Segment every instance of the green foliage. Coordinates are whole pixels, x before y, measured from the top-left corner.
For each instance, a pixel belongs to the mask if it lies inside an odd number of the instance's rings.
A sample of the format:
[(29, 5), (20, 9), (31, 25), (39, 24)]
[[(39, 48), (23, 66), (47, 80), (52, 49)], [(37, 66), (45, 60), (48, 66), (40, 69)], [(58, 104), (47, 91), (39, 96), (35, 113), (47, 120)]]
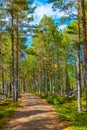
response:
[(85, 112), (81, 112), (83, 113), (78, 113), (74, 114), (73, 121), (73, 125), (81, 127), (85, 126), (86, 128), (87, 126), (87, 116)]
[[(78, 113), (77, 108), (77, 102), (76, 98), (72, 97), (74, 98), (69, 98), (57, 96), (53, 98), (54, 97), (50, 96), (46, 97), (44, 94), (44, 96), (40, 96), (46, 99), (46, 101), (52, 105), (54, 105), (54, 108), (55, 106), (58, 113), (59, 114), (61, 119), (69, 126), (69, 128), (76, 130), (86, 130), (87, 126), (87, 115), (85, 111), (84, 111), (80, 113)], [(84, 101), (82, 101), (82, 104), (84, 104)]]
[(53, 100), (52, 96), (50, 96), (46, 98), (46, 101), (51, 104), (53, 104)]
[(12, 103), (12, 100), (10, 99), (6, 99), (2, 101), (0, 101), (0, 128), (7, 122), (13, 113), (17, 108), (19, 105), (18, 101), (17, 103)]
[(46, 99), (47, 102), (55, 105), (63, 104), (65, 100), (64, 101), (64, 97), (57, 96), (53, 98), (52, 96), (48, 96)]

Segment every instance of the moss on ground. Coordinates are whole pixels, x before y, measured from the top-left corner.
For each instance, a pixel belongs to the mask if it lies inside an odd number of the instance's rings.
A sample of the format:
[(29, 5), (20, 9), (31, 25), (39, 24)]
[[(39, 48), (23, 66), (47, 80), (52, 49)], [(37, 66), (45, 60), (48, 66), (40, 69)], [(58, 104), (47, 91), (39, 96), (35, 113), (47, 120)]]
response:
[(11, 99), (6, 99), (4, 100), (0, 100), (0, 128), (2, 128), (2, 127), (10, 118), (13, 114), (15, 110), (16, 110), (19, 105), (19, 102), (14, 103), (13, 104)]
[(65, 123), (65, 125), (69, 126), (69, 130), (87, 130), (87, 114), (85, 110), (85, 101), (83, 97), (82, 99), (82, 105), (83, 111), (80, 113), (78, 113), (77, 103), (77, 99), (73, 97), (74, 98), (68, 98), (57, 96), (53, 98), (52, 97), (52, 96), (47, 97), (44, 95), (42, 95), (41, 98), (43, 98), (49, 103), (52, 105), (54, 105), (58, 113), (58, 114), (60, 117)]

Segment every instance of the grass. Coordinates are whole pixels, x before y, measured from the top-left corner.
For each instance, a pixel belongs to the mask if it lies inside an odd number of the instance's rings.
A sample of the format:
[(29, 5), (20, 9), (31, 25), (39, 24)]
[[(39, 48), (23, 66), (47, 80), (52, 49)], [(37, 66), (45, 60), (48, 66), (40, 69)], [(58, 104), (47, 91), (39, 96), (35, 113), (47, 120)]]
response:
[(11, 116), (17, 108), (19, 106), (19, 102), (15, 103), (12, 103), (11, 99), (6, 99), (4, 100), (0, 100), (0, 127), (1, 129), (3, 125), (9, 120)]
[[(87, 130), (87, 113), (84, 111), (86, 110), (84, 110), (80, 113), (78, 113), (77, 103), (77, 99), (75, 98), (68, 98), (57, 96), (53, 98), (52, 97), (52, 96), (47, 97), (43, 95), (43, 96), (40, 97), (46, 99), (47, 102), (55, 106), (58, 113), (60, 117), (65, 123), (68, 127), (69, 125), (69, 130)], [(85, 101), (84, 98), (83, 100), (82, 98), (82, 105), (84, 109)]]

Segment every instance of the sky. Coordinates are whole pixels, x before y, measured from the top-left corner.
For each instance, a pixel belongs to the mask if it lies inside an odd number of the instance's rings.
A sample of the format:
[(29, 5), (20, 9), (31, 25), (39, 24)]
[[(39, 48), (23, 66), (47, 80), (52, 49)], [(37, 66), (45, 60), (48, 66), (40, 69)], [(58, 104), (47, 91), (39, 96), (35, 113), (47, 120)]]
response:
[[(46, 15), (51, 17), (58, 23), (59, 22), (61, 17), (65, 16), (64, 12), (63, 11), (61, 12), (58, 10), (54, 12), (52, 9), (52, 3), (47, 3), (47, 0), (34, 0), (32, 7), (33, 5), (33, 7), (36, 6), (38, 7), (36, 8), (33, 15), (34, 19), (32, 23), (30, 24), (36, 25), (37, 24), (38, 25), (43, 16)], [(27, 38), (29, 37), (25, 38), (26, 46), (26, 47), (30, 46), (32, 41), (31, 38)], [(69, 22), (66, 22), (60, 26), (59, 25), (59, 29), (64, 29)]]
[[(36, 8), (33, 15), (34, 19), (32, 23), (30, 24), (36, 25), (37, 24), (38, 25), (43, 16), (46, 15), (52, 17), (55, 22), (59, 23), (61, 17), (65, 16), (66, 14), (62, 11), (61, 13), (58, 9), (55, 11), (52, 10), (52, 3), (47, 3), (47, 0), (34, 0), (32, 7), (33, 5), (33, 7), (36, 6), (38, 7)], [(64, 29), (67, 25), (68, 24), (72, 21), (66, 21), (61, 25), (60, 24), (59, 29)], [(28, 38), (26, 40), (26, 45), (27, 47), (28, 43), (32, 44), (29, 42), (33, 41)], [(76, 14), (76, 11), (75, 12)]]
[[(52, 3), (49, 3), (48, 5), (47, 0), (34, 0), (33, 6), (37, 6), (36, 10), (35, 11), (33, 17), (34, 15), (34, 22), (33, 20), (32, 24), (38, 24), (43, 16), (44, 15), (50, 16), (54, 18), (53, 19), (57, 21), (58, 23), (60, 19), (60, 18), (65, 15), (63, 11), (61, 12), (58, 11), (58, 10), (54, 12), (52, 9)], [(67, 26), (66, 25), (66, 24), (67, 23), (63, 24), (58, 28), (62, 29)]]

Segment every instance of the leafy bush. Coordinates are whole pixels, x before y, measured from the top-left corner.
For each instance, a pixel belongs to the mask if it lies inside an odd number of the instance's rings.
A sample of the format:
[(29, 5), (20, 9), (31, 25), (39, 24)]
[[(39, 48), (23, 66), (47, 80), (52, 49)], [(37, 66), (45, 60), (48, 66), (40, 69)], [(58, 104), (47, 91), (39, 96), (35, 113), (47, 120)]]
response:
[[(44, 96), (44, 97), (48, 103), (53, 104), (56, 108), (58, 112), (58, 115), (59, 113), (61, 119), (66, 122), (67, 125), (68, 123), (68, 127), (70, 124), (70, 129), (79, 130), (86, 130), (87, 128), (87, 115), (85, 111), (84, 111), (80, 113), (78, 113), (77, 100), (77, 98), (76, 97), (72, 97), (68, 98), (69, 97), (65, 97), (61, 96), (63, 97), (57, 96), (56, 97), (48, 96), (49, 97)], [(82, 106), (84, 106), (84, 98), (82, 101)]]
[(53, 100), (52, 96), (50, 96), (46, 98), (46, 101), (51, 104), (53, 104)]
[(13, 102), (9, 99), (5, 99), (5, 100), (0, 101), (0, 128), (5, 124), (13, 113), (16, 109), (18, 107), (19, 103), (11, 103)]
[(87, 116), (85, 112), (81, 112), (83, 113), (76, 113), (73, 118), (73, 125), (76, 125), (77, 127), (77, 125), (81, 127), (84, 126), (86, 126), (87, 128)]

